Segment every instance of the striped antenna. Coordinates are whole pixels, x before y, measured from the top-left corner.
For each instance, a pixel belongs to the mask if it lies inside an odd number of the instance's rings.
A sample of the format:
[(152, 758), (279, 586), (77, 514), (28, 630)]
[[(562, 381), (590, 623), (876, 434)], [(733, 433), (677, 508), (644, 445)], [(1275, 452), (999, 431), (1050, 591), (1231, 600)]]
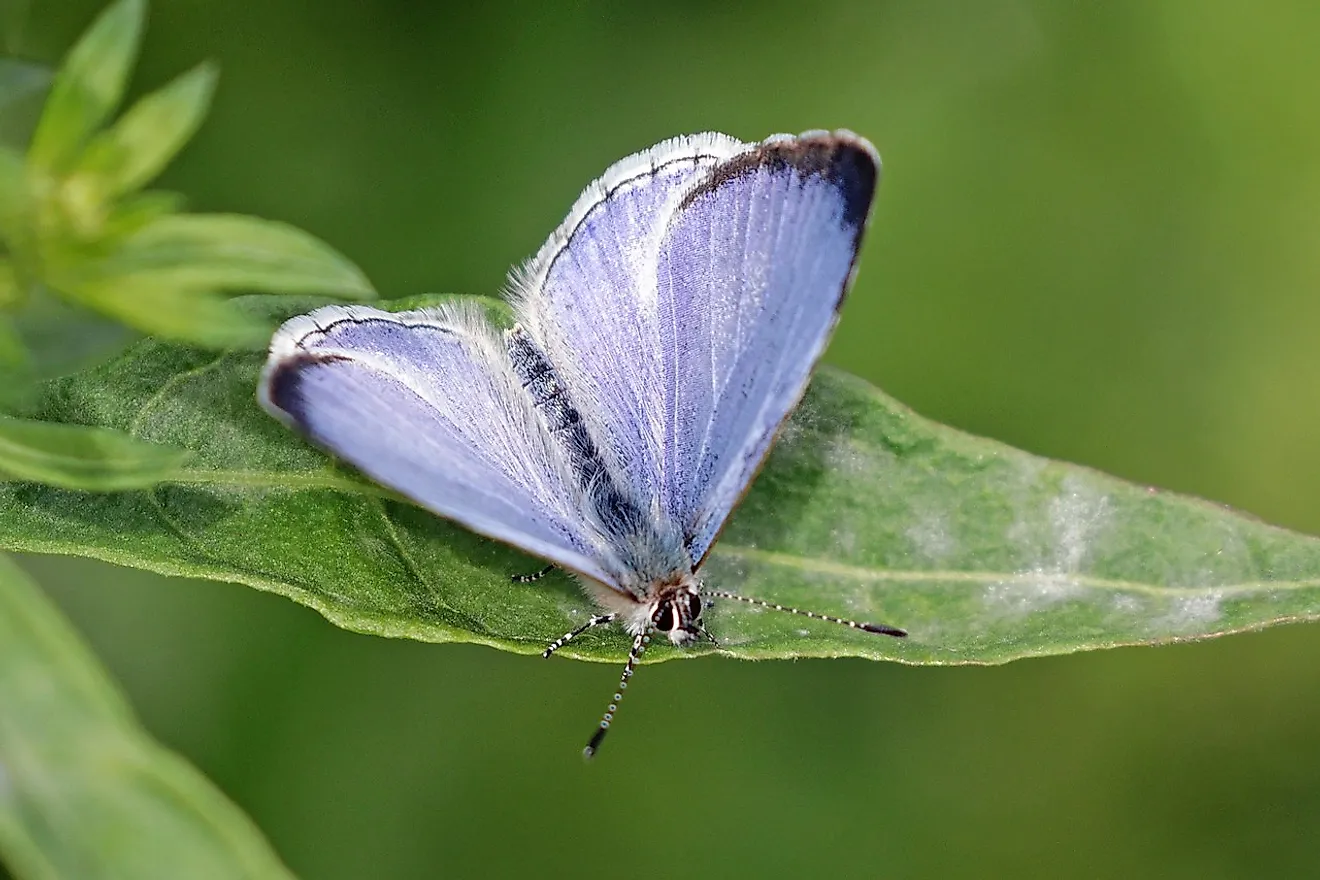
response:
[[(733, 600), (765, 608), (838, 624), (872, 633), (902, 638), (907, 636), (907, 631), (893, 626), (856, 621), (821, 613), (803, 610), (719, 590), (704, 590), (700, 591), (703, 597)], [(652, 627), (648, 626), (646, 630), (635, 637), (616, 692), (601, 720), (599, 726), (582, 753), (589, 760), (596, 754), (611, 725), (630, 680), (649, 642)], [(542, 655), (547, 656), (572, 638), (595, 626), (613, 621), (616, 615), (607, 614), (597, 616), (552, 644)], [(697, 631), (718, 647), (718, 642), (700, 623), (696, 623)]]
[(650, 640), (650, 627), (635, 637), (617, 691), (602, 718), (598, 728), (583, 751), (584, 758), (591, 759), (595, 755), (608, 731), (616, 711), (636, 667)]
[(799, 609), (719, 590), (703, 590), (700, 595), (738, 601), (757, 606), (843, 625), (873, 633), (903, 638), (907, 636), (907, 632), (901, 628), (880, 624), (867, 623)]

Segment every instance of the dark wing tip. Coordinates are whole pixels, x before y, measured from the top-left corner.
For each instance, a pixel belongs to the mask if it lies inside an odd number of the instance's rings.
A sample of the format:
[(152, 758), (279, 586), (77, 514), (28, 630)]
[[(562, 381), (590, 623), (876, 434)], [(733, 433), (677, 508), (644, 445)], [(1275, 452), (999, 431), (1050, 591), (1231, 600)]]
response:
[(300, 351), (271, 364), (264, 379), (261, 401), (270, 412), (278, 418), (300, 428), (308, 423), (302, 386), (307, 377), (308, 369), (335, 361), (348, 359), (334, 355), (319, 355)]
[(873, 148), (861, 139), (849, 134), (814, 134), (792, 139), (775, 140), (762, 144), (757, 150), (763, 164), (791, 167), (804, 177), (819, 176), (836, 187), (840, 194), (844, 208), (843, 221), (860, 231), (868, 217), (879, 177), (879, 165)]
[(732, 180), (759, 168), (793, 169), (802, 177), (818, 177), (837, 187), (843, 206), (842, 220), (860, 236), (869, 215), (879, 177), (880, 163), (874, 148), (862, 138), (847, 132), (813, 132), (801, 136), (772, 138), (716, 167), (707, 179), (684, 199), (684, 205)]

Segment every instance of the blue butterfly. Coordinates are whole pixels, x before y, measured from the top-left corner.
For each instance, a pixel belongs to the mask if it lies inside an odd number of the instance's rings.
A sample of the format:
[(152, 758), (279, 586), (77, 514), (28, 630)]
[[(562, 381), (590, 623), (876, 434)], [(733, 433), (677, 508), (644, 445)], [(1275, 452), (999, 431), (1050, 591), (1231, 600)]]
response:
[(723, 597), (900, 637), (905, 631), (780, 606), (704, 586), (701, 565), (801, 395), (838, 319), (872, 205), (881, 163), (872, 145), (850, 132), (812, 132), (747, 144), (716, 132), (675, 138), (617, 162), (585, 190), (536, 256), (511, 274), (511, 300), (518, 323), (501, 333), (476, 306), (460, 303), (394, 314), (360, 306), (329, 306), (287, 321), (274, 336), (258, 395), (268, 412), (366, 474), (438, 514), (572, 571), (603, 612), (548, 646), (545, 656), (594, 626), (617, 621), (633, 638), (620, 686), (584, 753), (596, 753), (652, 632), (662, 632), (677, 646), (711, 636), (702, 624), (703, 602)]

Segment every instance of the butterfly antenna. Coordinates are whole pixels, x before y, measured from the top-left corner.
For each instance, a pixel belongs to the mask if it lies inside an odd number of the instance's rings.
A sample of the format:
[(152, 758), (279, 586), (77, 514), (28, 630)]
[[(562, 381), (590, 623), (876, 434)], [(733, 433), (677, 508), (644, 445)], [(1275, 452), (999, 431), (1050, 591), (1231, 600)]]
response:
[(649, 627), (635, 637), (616, 692), (596, 731), (583, 751), (584, 758), (591, 759), (597, 752), (601, 743), (608, 732), (615, 713), (636, 667), (650, 640)]
[(702, 594), (718, 598), (734, 600), (761, 607), (826, 621), (873, 633), (903, 638), (907, 636), (907, 632), (901, 628), (885, 625), (854, 621), (825, 614), (807, 611), (719, 590), (703, 590)]

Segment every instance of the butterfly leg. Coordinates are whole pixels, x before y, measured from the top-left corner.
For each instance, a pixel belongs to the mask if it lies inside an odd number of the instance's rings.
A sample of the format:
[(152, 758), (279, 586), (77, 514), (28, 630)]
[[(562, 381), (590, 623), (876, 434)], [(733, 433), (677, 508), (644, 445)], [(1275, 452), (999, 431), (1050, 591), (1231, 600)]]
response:
[(536, 582), (550, 573), (554, 570), (555, 566), (551, 564), (538, 571), (530, 574), (512, 575), (511, 580), (516, 583), (529, 583)]
[[(721, 647), (720, 643), (716, 638), (703, 624), (700, 619), (695, 622), (696, 628), (701, 637), (708, 641), (717, 649)], [(708, 613), (715, 605), (715, 600), (709, 597), (709, 593), (703, 590), (701, 594), (702, 598), (702, 615)]]
[(565, 634), (550, 644), (542, 653), (542, 658), (548, 658), (557, 650), (574, 638), (592, 628), (615, 621), (616, 615), (612, 613), (593, 616), (583, 625)]
[(720, 643), (718, 641), (705, 627), (705, 626), (698, 623), (696, 627), (701, 636), (711, 642), (712, 645), (717, 649), (721, 647)]

